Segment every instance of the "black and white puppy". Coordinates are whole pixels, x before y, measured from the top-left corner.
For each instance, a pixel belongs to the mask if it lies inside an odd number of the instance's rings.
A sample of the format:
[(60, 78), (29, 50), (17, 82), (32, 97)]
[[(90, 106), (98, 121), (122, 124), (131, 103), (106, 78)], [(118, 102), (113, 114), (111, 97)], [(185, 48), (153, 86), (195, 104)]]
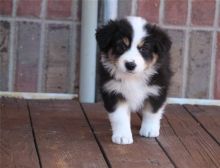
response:
[(141, 111), (143, 117), (140, 132), (139, 132), (141, 136), (150, 137), (155, 137), (159, 136), (160, 124), (160, 120), (164, 110), (171, 73), (169, 63), (170, 65), (170, 60), (169, 51), (171, 47), (171, 42), (169, 36), (161, 29), (154, 25), (149, 24), (146, 20), (140, 17), (129, 16), (129, 17), (120, 20), (110, 21), (105, 25), (98, 28), (96, 33), (96, 37), (101, 53), (101, 66), (100, 70), (101, 86), (101, 90), (102, 96), (106, 110), (108, 111), (113, 133), (112, 138), (112, 142), (119, 144), (129, 144), (133, 143), (133, 140), (130, 123), (130, 112)]

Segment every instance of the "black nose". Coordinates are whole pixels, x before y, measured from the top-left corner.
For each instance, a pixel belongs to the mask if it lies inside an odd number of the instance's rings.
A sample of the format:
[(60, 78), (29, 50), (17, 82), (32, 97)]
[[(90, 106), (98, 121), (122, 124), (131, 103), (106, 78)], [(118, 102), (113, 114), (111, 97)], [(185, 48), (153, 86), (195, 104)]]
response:
[(130, 71), (134, 70), (136, 66), (137, 65), (133, 62), (126, 62), (125, 65), (126, 69)]

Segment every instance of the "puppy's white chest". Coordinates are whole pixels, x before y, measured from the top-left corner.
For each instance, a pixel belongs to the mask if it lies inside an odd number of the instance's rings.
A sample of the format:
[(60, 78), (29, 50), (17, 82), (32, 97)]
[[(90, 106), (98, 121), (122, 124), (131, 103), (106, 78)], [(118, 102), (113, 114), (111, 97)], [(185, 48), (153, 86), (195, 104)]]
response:
[(129, 80), (123, 81), (111, 80), (104, 85), (104, 89), (109, 92), (113, 92), (122, 94), (125, 98), (129, 106), (132, 111), (136, 111), (143, 107), (144, 100), (149, 96), (152, 95), (158, 95), (159, 91), (159, 87), (157, 86), (148, 86), (144, 81), (138, 80)]
[(121, 92), (124, 97), (125, 97), (131, 109), (131, 110), (135, 111), (139, 109), (143, 106), (143, 102), (144, 100), (147, 96), (147, 87), (143, 84), (139, 82), (129, 81), (131, 82), (125, 82), (121, 83)]

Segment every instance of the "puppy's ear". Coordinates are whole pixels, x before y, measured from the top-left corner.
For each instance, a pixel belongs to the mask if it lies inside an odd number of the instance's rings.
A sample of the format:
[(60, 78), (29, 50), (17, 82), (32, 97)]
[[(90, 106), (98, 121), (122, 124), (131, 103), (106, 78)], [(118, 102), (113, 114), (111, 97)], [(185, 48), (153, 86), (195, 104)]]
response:
[(170, 38), (166, 32), (155, 25), (151, 25), (149, 24), (146, 26), (149, 36), (150, 34), (149, 38), (150, 38), (152, 42), (153, 40), (154, 48), (154, 52), (158, 54), (167, 53), (169, 52), (171, 47), (172, 43), (170, 39)]
[(102, 52), (107, 52), (109, 48), (109, 46), (111, 42), (114, 32), (117, 30), (117, 26), (115, 22), (115, 21), (110, 20), (107, 24), (100, 27), (96, 30), (96, 39), (99, 47)]

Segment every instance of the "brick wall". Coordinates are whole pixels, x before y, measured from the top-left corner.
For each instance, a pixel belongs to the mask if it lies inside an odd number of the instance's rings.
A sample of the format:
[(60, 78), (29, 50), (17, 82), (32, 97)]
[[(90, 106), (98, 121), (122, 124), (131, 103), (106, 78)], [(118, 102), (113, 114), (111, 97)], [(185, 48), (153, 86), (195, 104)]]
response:
[(0, 54), (1, 58), (0, 75), (1, 75), (0, 90), (5, 91), (41, 92), (70, 93), (77, 92), (78, 88), (77, 73), (76, 64), (79, 58), (79, 42), (80, 14), (81, 3), (77, 0), (0, 0)]
[[(0, 90), (5, 91), (57, 92), (67, 93), (78, 92), (79, 72), (79, 52), (80, 28), (81, 0), (0, 0)], [(174, 74), (169, 95), (173, 97), (204, 98), (220, 99), (220, 0), (119, 0), (118, 7), (118, 15), (120, 18), (128, 15), (138, 15), (144, 17), (149, 21), (159, 25), (165, 29), (169, 34), (173, 41), (172, 54), (172, 66)], [(103, 23), (103, 1), (99, 0), (99, 23)]]

